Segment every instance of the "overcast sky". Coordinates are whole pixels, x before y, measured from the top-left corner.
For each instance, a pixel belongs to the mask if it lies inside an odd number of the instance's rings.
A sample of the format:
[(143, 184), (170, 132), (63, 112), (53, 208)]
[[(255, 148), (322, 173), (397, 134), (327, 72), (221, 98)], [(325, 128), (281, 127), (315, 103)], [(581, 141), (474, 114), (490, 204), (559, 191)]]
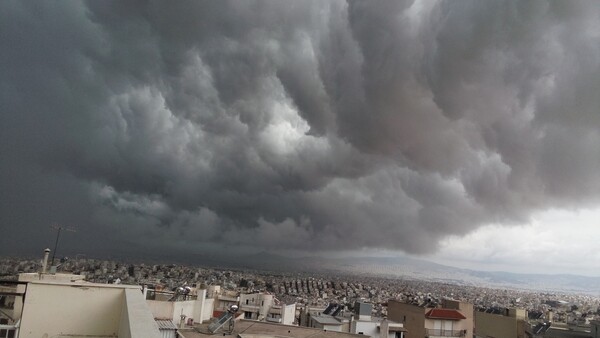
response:
[(477, 268), (494, 266), (507, 270), (531, 271), (541, 264), (558, 272), (600, 274), (600, 39), (600, 6), (594, 1), (264, 1), (92, 2), (0, 1), (0, 228), (0, 254), (33, 253), (53, 244), (52, 223), (75, 227), (78, 233), (65, 235), (64, 245), (73, 251), (92, 254), (157, 252), (175, 255), (227, 248), (301, 252), (386, 250), (453, 262)]

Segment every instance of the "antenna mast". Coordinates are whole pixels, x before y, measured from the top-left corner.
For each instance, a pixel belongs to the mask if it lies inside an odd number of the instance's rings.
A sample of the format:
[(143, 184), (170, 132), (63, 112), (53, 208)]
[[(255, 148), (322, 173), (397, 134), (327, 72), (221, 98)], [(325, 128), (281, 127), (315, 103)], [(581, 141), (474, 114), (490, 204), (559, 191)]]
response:
[(54, 224), (56, 225), (51, 225), (51, 228), (57, 230), (57, 236), (56, 238), (54, 250), (52, 256), (51, 266), (54, 266), (54, 262), (56, 251), (57, 253), (57, 248), (59, 241), (61, 231), (63, 230), (71, 232), (76, 232), (76, 230), (70, 227), (69, 227), (58, 225)]

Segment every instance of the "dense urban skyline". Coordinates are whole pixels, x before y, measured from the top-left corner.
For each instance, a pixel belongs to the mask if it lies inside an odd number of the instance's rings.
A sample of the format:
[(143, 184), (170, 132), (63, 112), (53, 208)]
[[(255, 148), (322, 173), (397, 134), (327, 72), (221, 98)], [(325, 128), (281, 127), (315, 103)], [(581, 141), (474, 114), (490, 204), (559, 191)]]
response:
[(206, 1), (171, 3), (2, 1), (0, 5), (0, 153), (0, 230), (0, 254), (37, 252), (55, 241), (51, 223), (74, 227), (79, 232), (63, 235), (72, 252), (101, 253), (163, 252), (172, 256), (223, 250), (243, 252), (261, 250), (293, 254), (340, 252), (344, 254), (407, 254), (470, 268), (600, 275), (600, 253), (598, 249), (600, 205), (600, 9), (595, 2), (528, 1), (389, 1), (367, 2), (343, 1)]

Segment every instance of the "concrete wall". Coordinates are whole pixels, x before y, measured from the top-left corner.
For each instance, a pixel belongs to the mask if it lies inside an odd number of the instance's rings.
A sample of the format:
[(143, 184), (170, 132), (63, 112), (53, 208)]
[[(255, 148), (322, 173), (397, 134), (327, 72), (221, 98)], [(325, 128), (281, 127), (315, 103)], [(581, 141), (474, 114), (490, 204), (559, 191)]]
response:
[(514, 338), (518, 337), (517, 330), (517, 319), (514, 317), (509, 317), (501, 315), (481, 312), (475, 312), (475, 333), (476, 337)]
[(152, 315), (148, 308), (143, 295), (139, 290), (129, 288), (124, 289), (125, 297), (124, 296), (118, 335), (119, 338), (160, 338), (161, 336), (158, 326), (154, 320)]
[(201, 323), (204, 321), (209, 320), (212, 316), (213, 299), (209, 299), (205, 298), (206, 290), (199, 290), (197, 300), (181, 301), (164, 301), (148, 300), (146, 301), (151, 312), (154, 318), (171, 320), (174, 324), (179, 325), (182, 314), (186, 316), (185, 322), (187, 323), (188, 319), (193, 319), (194, 323)]
[(174, 302), (163, 301), (151, 300), (145, 300), (154, 318), (157, 319), (172, 320), (174, 311)]
[(590, 329), (591, 337), (594, 338), (600, 338), (600, 321), (593, 321), (589, 324), (591, 324), (591, 331)]
[(20, 338), (64, 335), (117, 335), (120, 329), (124, 297), (124, 288), (98, 287), (93, 287), (82, 285), (61, 285), (28, 283), (27, 290), (23, 311), (20, 334)]
[(379, 338), (379, 331), (377, 326), (378, 322), (368, 321), (352, 321), (351, 326), (350, 333), (358, 334), (362, 332), (362, 334), (373, 337), (374, 338)]
[(266, 318), (267, 316), (270, 308), (273, 306), (274, 302), (274, 296), (270, 294), (260, 294), (259, 298), (259, 302), (256, 304), (261, 307), (260, 312), (260, 318), (261, 316), (264, 321), (265, 316)]
[(148, 300), (146, 301), (153, 316), (157, 319), (167, 319), (173, 321), (174, 325), (179, 325), (181, 318), (181, 314), (186, 316), (185, 323), (191, 317), (195, 323), (202, 323), (202, 321), (211, 319), (212, 313), (212, 299), (199, 298), (198, 300), (180, 301), (162, 301)]
[(324, 330), (331, 331), (339, 332), (343, 332), (343, 329), (341, 325), (332, 325), (324, 324), (322, 325), (318, 323), (316, 323), (316, 327)]
[(194, 318), (194, 312), (196, 300), (191, 300), (189, 301), (183, 301), (171, 302), (174, 303), (172, 318), (173, 323), (179, 327), (179, 324), (181, 320), (181, 314), (186, 316), (185, 322), (187, 322), (187, 318)]
[(289, 305), (282, 305), (281, 313), (281, 317), (282, 319), (281, 323), (287, 325), (293, 325), (295, 320), (296, 308), (296, 304), (291, 304)]
[(194, 306), (194, 310), (193, 317), (195, 323), (201, 323), (204, 321), (205, 313), (209, 311), (212, 316), (212, 306), (213, 304), (211, 300), (210, 305), (208, 307), (207, 300), (206, 296), (208, 291), (204, 289), (198, 289), (197, 292), (197, 301)]
[(212, 317), (213, 312), (214, 308), (214, 299), (212, 298), (206, 298), (204, 301), (204, 311), (203, 309), (201, 320), (202, 318), (202, 322), (210, 320)]
[(131, 333), (129, 325), (129, 312), (127, 308), (127, 303), (124, 299), (122, 305), (120, 323), (119, 321), (118, 337), (121, 338), (131, 338)]
[(388, 318), (393, 321), (404, 324), (404, 328), (408, 331), (405, 335), (406, 338), (421, 338), (425, 337), (425, 309), (420, 307), (393, 300), (388, 301)]

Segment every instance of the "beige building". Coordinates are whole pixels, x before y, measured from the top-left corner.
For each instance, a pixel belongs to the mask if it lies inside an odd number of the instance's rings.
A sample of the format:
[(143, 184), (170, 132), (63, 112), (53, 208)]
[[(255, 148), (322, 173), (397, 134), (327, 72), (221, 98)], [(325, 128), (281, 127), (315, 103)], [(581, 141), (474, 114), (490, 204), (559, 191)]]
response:
[(406, 331), (404, 335), (407, 338), (419, 338), (428, 337), (432, 338), (443, 337), (473, 337), (473, 305), (471, 304), (452, 300), (444, 300), (441, 307), (432, 308), (419, 306), (408, 304), (395, 300), (388, 301), (388, 318), (393, 321), (402, 323)]
[(479, 337), (484, 338), (488, 337), (501, 338), (525, 338), (525, 334), (527, 326), (527, 310), (511, 308), (512, 309), (504, 309), (504, 313), (489, 313), (477, 311), (475, 313), (475, 337)]
[[(2, 309), (0, 332), (4, 337), (16, 338), (63, 337), (109, 337), (132, 338), (161, 338), (161, 332), (148, 307), (141, 286), (90, 283), (83, 281), (84, 277), (79, 275), (55, 273), (55, 268), (50, 269), (51, 273), (47, 273), (47, 263), (50, 250), (46, 249), (40, 273), (26, 273), (20, 274), (17, 281), (7, 281), (2, 283), (9, 286), (0, 288), (0, 293), (3, 297), (3, 306), (10, 305), (10, 310)], [(6, 298), (10, 298), (10, 304), (6, 304)]]
[(22, 274), (18, 285), (12, 324), (11, 334), (18, 338), (38, 337), (89, 337), (156, 338), (160, 337), (158, 326), (154, 320), (143, 296), (141, 287), (137, 286), (99, 284), (83, 282), (75, 275), (55, 274)]

